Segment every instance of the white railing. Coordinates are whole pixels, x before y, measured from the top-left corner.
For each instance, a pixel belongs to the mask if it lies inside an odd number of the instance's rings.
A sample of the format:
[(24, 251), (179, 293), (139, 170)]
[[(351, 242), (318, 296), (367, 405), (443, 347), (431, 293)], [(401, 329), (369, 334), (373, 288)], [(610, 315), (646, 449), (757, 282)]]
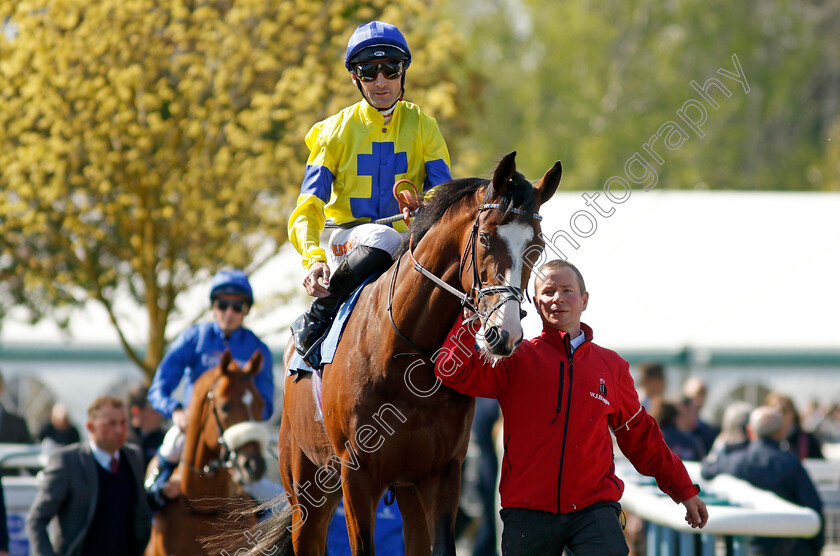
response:
[[(701, 497), (706, 501), (709, 514), (709, 522), (703, 530), (691, 529), (684, 521), (684, 509), (658, 490), (653, 480), (640, 475), (625, 460), (622, 465), (617, 461), (618, 474), (625, 482), (625, 491), (621, 503), (625, 509), (648, 523), (647, 540), (647, 554), (658, 556), (694, 556), (698, 552), (704, 556), (713, 556), (720, 537), (732, 537), (731, 541), (735, 555), (746, 554), (748, 538), (752, 536), (777, 537), (812, 537), (818, 533), (821, 519), (813, 510), (794, 505), (769, 492), (754, 487), (748, 483), (730, 476), (722, 475), (711, 481), (703, 481), (700, 476), (700, 464), (695, 462), (686, 462), (686, 467), (695, 482), (701, 485)], [(700, 534), (700, 541), (694, 538)]]

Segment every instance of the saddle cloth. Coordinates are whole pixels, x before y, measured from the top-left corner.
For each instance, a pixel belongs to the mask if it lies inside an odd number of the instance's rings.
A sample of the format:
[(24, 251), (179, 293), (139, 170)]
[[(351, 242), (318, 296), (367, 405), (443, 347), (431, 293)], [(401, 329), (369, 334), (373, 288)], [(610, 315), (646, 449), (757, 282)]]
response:
[[(369, 277), (357, 288), (353, 291), (348, 299), (342, 303), (330, 328), (320, 345), (322, 365), (331, 364), (347, 321), (354, 307), (363, 288), (380, 275), (378, 273)], [(287, 375), (291, 375), (301, 371), (315, 372), (316, 370), (309, 366), (303, 359), (297, 351), (295, 351), (290, 362)], [(319, 368), (316, 374), (320, 374)]]

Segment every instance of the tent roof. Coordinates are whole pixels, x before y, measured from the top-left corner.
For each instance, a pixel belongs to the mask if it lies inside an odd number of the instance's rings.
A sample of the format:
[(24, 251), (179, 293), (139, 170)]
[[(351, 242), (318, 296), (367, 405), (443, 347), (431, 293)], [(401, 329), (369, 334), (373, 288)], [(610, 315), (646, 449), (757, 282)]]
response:
[[(585, 278), (591, 301), (582, 319), (593, 327), (597, 343), (616, 349), (648, 350), (719, 349), (802, 350), (840, 348), (840, 224), (840, 195), (829, 193), (708, 192), (635, 190), (622, 204), (609, 201), (601, 191), (589, 207), (581, 192), (560, 192), (541, 211), (548, 256), (553, 259), (552, 245), (578, 266)], [(278, 256), (251, 277), (258, 303), (245, 323), (275, 349), (282, 349), (288, 336), (288, 324), (308, 304), (302, 295), (267, 313), (258, 302), (280, 292), (302, 291), (300, 283), (304, 273), (291, 246), (285, 245)], [(4, 323), (0, 339), (5, 346), (25, 343), (117, 346), (117, 337), (101, 307), (90, 304), (72, 317), (69, 337), (48, 321), (32, 326), (10, 319)], [(197, 315), (206, 305), (206, 283), (185, 294), (179, 304), (185, 315)], [(119, 310), (138, 316), (128, 338), (142, 345), (146, 319), (141, 310), (126, 303)], [(525, 321), (526, 338), (539, 333), (540, 323), (532, 306)], [(169, 330), (177, 331), (189, 323), (176, 319)], [(578, 243), (576, 249), (562, 237), (564, 232)]]

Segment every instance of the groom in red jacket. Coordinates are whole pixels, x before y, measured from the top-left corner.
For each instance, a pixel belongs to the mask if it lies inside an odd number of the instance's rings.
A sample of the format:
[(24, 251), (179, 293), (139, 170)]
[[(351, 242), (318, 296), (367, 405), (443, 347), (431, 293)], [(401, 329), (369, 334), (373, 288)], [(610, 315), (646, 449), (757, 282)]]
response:
[(510, 357), (494, 361), (477, 351), (475, 337), (478, 325), (475, 321), (465, 325), (459, 317), (436, 361), (435, 373), (445, 385), (467, 395), (498, 399), (504, 418), (504, 454), (500, 486), (503, 524), (502, 549), (504, 556), (528, 556), (536, 554), (560, 554), (566, 546), (574, 555), (625, 555), (629, 552), (619, 517), (623, 482), (614, 474), (612, 430), (623, 453), (640, 473), (655, 477), (659, 488), (676, 502), (685, 505), (687, 523), (696, 528), (706, 526), (708, 512), (680, 459), (669, 450), (654, 419), (641, 406), (627, 362), (614, 352), (594, 343), (592, 329), (579, 321), (589, 298), (582, 275), (574, 265), (560, 259), (545, 263), (536, 274), (534, 302), (543, 322), (542, 335), (522, 343)]

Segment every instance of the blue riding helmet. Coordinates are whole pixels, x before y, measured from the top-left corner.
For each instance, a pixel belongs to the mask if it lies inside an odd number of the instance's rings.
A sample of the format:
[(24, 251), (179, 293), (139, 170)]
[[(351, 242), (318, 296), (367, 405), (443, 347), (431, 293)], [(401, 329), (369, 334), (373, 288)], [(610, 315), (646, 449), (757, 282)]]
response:
[(222, 295), (235, 295), (240, 296), (246, 299), (249, 305), (253, 304), (253, 296), (252, 289), (247, 276), (242, 270), (224, 270), (217, 273), (213, 278), (211, 284), (210, 299), (212, 303), (218, 297)]
[(397, 27), (391, 24), (379, 21), (372, 21), (358, 27), (351, 36), (347, 46), (345, 61), (345, 65), (348, 71), (352, 71), (352, 65), (359, 62), (369, 61), (379, 59), (396, 59), (405, 61), (406, 70), (411, 62), (411, 54), (404, 37)]

